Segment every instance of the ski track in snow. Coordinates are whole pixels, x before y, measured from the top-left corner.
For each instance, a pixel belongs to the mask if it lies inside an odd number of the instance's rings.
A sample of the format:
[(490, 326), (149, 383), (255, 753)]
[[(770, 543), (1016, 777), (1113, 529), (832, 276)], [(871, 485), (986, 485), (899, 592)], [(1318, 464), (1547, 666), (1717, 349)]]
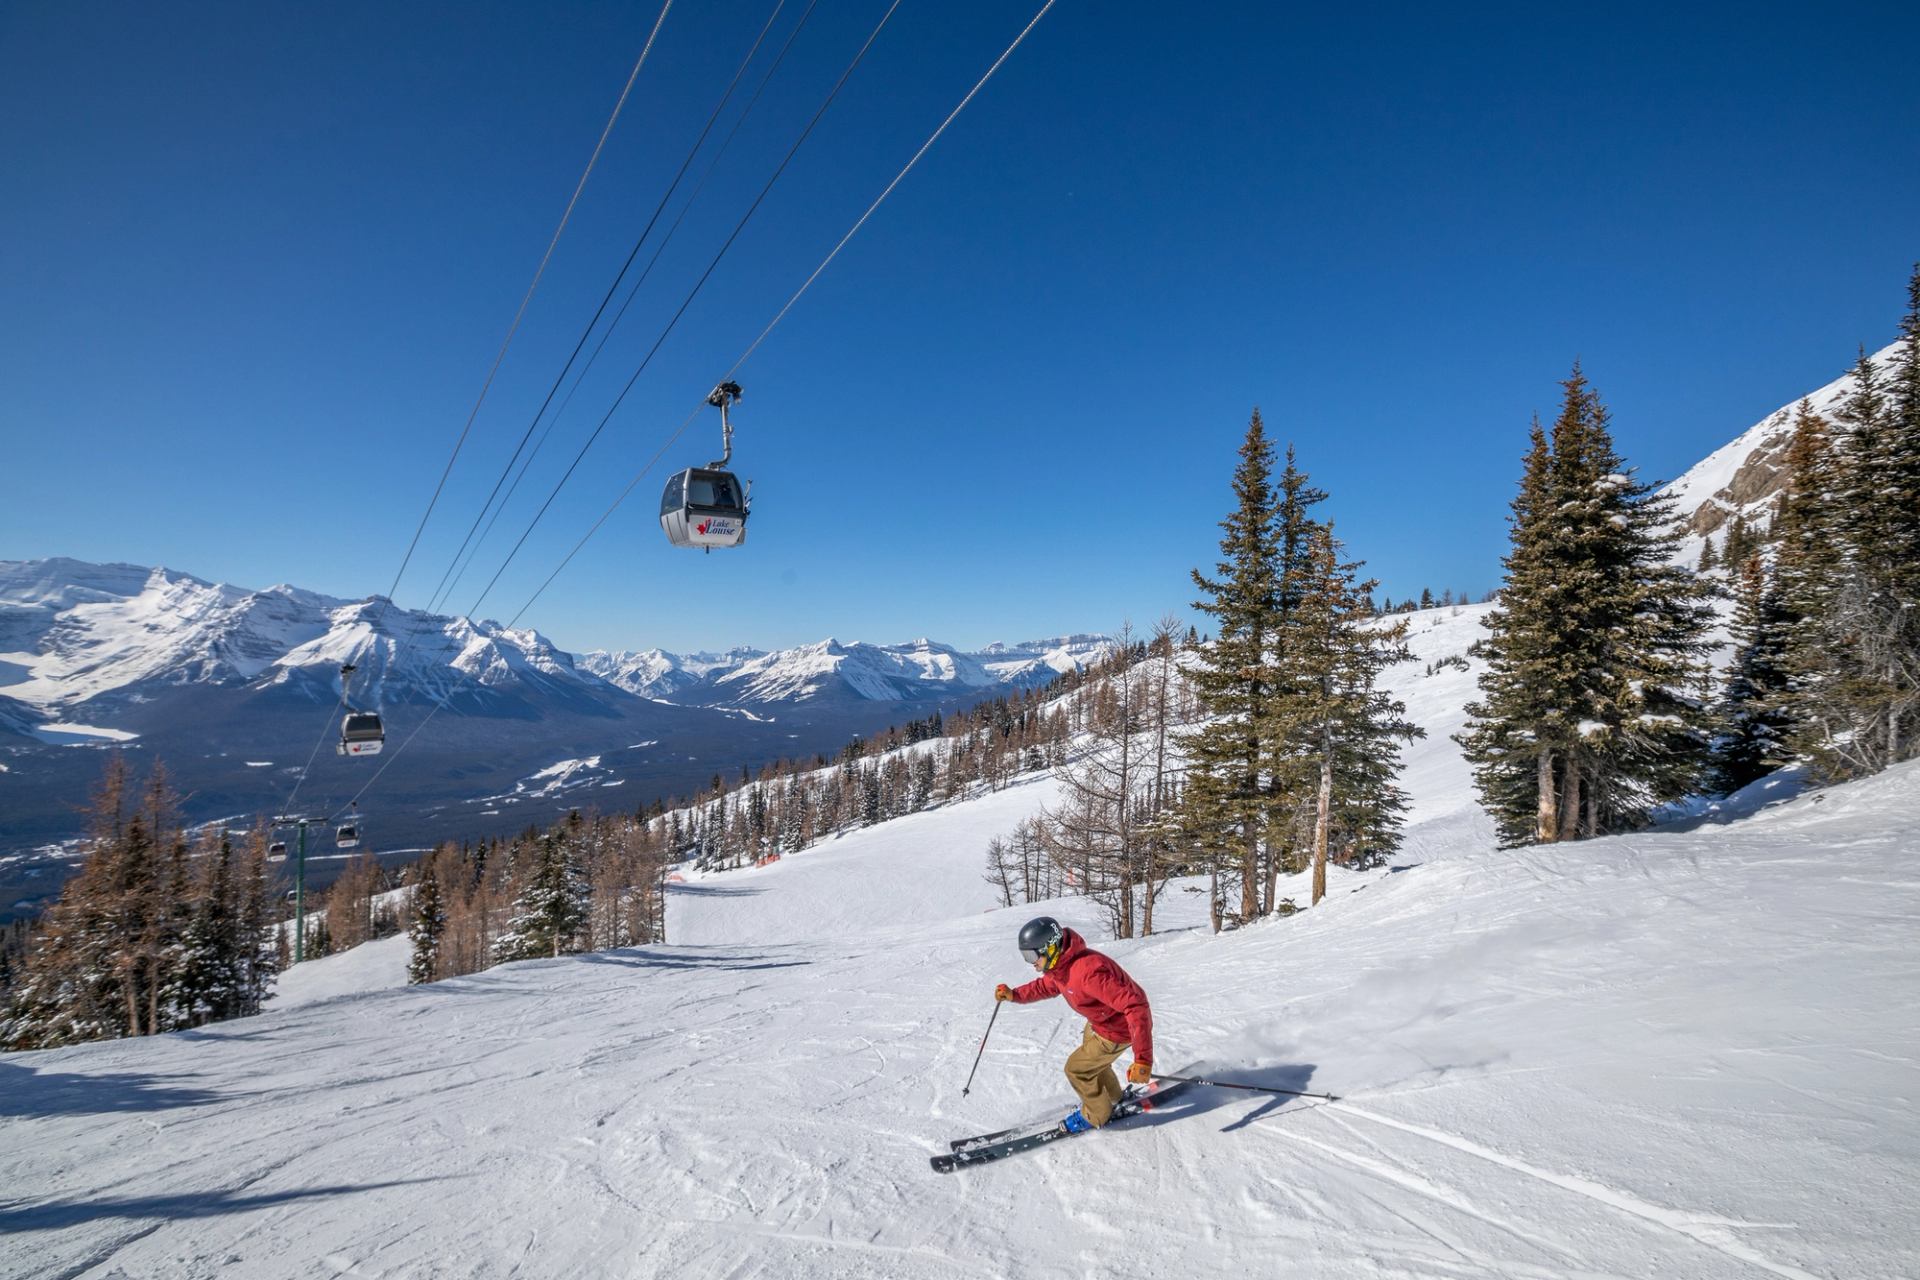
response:
[[(422, 988), (404, 988), (404, 938), (299, 967), (266, 1015), (197, 1032), (0, 1057), (0, 1277), (794, 1277), (1317, 1276), (1416, 1280), (1818, 1277), (1883, 1280), (1920, 1275), (1920, 1233), (1908, 1203), (1920, 1177), (1914, 939), (1917, 766), (1732, 820), (1549, 849), (1496, 852), (1449, 743), (1472, 672), (1423, 664), (1465, 650), (1482, 609), (1414, 615), (1417, 661), (1393, 676), (1431, 735), (1408, 753), (1416, 820), (1394, 871), (1334, 875), (1329, 900), (1304, 914), (1213, 938), (1195, 896), (1170, 891), (1156, 937), (1106, 944), (1153, 994), (1162, 1063), (1202, 1062), (1208, 1074), (1343, 1094), (1337, 1104), (1202, 1089), (1129, 1125), (946, 1177), (926, 1168), (950, 1138), (1067, 1110), (1061, 1064), (1081, 1025), (1059, 1002), (1002, 1010), (968, 1098), (959, 1093), (991, 1011), (992, 983), (1024, 977), (1011, 937), (1035, 908), (999, 909), (982, 876), (985, 843), (1058, 794), (1045, 778), (840, 838), (753, 871), (693, 878), (670, 898), (670, 944), (515, 965)], [(1045, 908), (1103, 939), (1098, 908), (1077, 899)]]

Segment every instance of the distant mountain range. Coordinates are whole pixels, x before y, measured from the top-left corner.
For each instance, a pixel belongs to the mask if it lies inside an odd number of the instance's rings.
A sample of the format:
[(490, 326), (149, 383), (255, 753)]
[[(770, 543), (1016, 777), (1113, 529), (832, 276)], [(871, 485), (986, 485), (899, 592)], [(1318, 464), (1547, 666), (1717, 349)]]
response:
[(1044, 683), (1101, 655), (1111, 645), (1105, 636), (1073, 635), (1015, 645), (996, 644), (978, 653), (966, 653), (924, 638), (898, 645), (876, 645), (827, 639), (812, 645), (770, 653), (741, 647), (718, 654), (674, 655), (657, 649), (636, 653), (591, 652), (576, 659), (580, 667), (638, 695), (694, 705), (728, 705), (814, 703), (829, 699), (895, 702), (920, 700), (931, 690), (950, 692), (979, 691), (987, 697), (998, 687), (1022, 688)]
[[(168, 569), (50, 559), (0, 562), (0, 912), (9, 905), (5, 857), (78, 833), (78, 813), (101, 770), (97, 747), (117, 744), (166, 762), (191, 819), (238, 818), (283, 806), (310, 753), (315, 757), (298, 805), (324, 811), (345, 803), (383, 765), (387, 770), (363, 804), (378, 845), (457, 837), (543, 820), (573, 804), (629, 808), (777, 758), (837, 750), (850, 736), (1042, 684), (1106, 651), (1104, 636), (1075, 635), (969, 653), (925, 639), (890, 646), (832, 640), (781, 651), (567, 653), (534, 631), (404, 609), (381, 597), (347, 601), (284, 585), (257, 590), (217, 584)], [(342, 663), (355, 664), (350, 702), (384, 716), (388, 754), (355, 761), (334, 755)]]

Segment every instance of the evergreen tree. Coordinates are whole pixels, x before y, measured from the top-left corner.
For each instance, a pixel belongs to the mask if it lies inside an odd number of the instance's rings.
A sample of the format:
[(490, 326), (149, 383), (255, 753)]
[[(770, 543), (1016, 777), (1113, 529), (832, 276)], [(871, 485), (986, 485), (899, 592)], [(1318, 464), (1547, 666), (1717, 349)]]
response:
[(1758, 540), (1754, 535), (1744, 513), (1736, 513), (1728, 525), (1725, 541), (1719, 556), (1720, 563), (1736, 569), (1758, 550)]
[(1538, 418), (1532, 423), (1519, 490), (1510, 506), (1510, 548), (1503, 560), (1505, 575), (1497, 606), (1482, 622), (1489, 634), (1478, 643), (1488, 668), (1480, 680), (1481, 699), (1468, 704), (1469, 726), (1459, 739), (1474, 770), (1477, 789), (1504, 846), (1558, 838), (1558, 755), (1569, 735), (1558, 705), (1557, 667), (1552, 661), (1558, 633), (1556, 571), (1547, 551), (1552, 512), (1549, 478), (1551, 450)]
[[(1312, 485), (1289, 444), (1274, 511), (1278, 570), (1268, 654), (1266, 721), (1259, 726), (1266, 801), (1266, 834), (1258, 910), (1263, 915), (1274, 910), (1279, 876), (1305, 869), (1310, 854), (1311, 826), (1302, 818), (1318, 783), (1317, 754), (1279, 729), (1274, 716), (1286, 714), (1286, 705), (1296, 698), (1317, 696), (1311, 653), (1317, 652), (1322, 636), (1301, 629), (1301, 612), (1309, 596), (1326, 588), (1316, 550), (1325, 528), (1311, 516), (1311, 509), (1326, 499), (1326, 492)], [(1305, 645), (1301, 655), (1292, 651)]]
[(1405, 707), (1375, 687), (1377, 678), (1389, 665), (1412, 658), (1404, 645), (1405, 621), (1384, 629), (1371, 625), (1365, 597), (1376, 583), (1355, 581), (1359, 564), (1343, 562), (1330, 525), (1315, 525), (1309, 536), (1298, 601), (1281, 632), (1281, 676), (1275, 683), (1284, 693), (1272, 702), (1268, 735), (1292, 761), (1287, 774), (1312, 781), (1312, 788), (1296, 787), (1294, 810), (1311, 843), (1315, 904), (1324, 896), (1327, 857), (1354, 866), (1375, 866), (1397, 845), (1407, 796), (1396, 784), (1400, 742), (1423, 734), (1405, 718)]
[(269, 832), (265, 826), (257, 826), (249, 837), (238, 885), (237, 927), (242, 949), (242, 982), (236, 1016), (257, 1014), (271, 995), (276, 976), (284, 967), (278, 956), (285, 941), (285, 931), (279, 927), (274, 890), (268, 864)]
[(424, 865), (415, 888), (412, 914), (409, 931), (412, 947), (408, 971), (408, 983), (422, 984), (434, 981), (438, 975), (441, 941), (447, 925), (447, 914), (439, 881), (433, 863), (430, 859)]
[(1205, 596), (1193, 606), (1216, 620), (1219, 634), (1190, 672), (1196, 694), (1213, 719), (1180, 740), (1188, 759), (1188, 784), (1184, 799), (1183, 826), (1189, 846), (1209, 853), (1210, 907), (1215, 929), (1257, 915), (1260, 862), (1269, 799), (1261, 790), (1262, 751), (1258, 731), (1270, 692), (1265, 678), (1279, 572), (1272, 483), (1273, 454), (1258, 410), (1253, 411), (1233, 479), (1234, 509), (1221, 524), (1220, 558), (1214, 579), (1193, 570), (1192, 581)]
[(242, 984), (240, 947), (234, 910), (237, 904), (232, 883), (232, 848), (223, 831), (203, 840), (200, 861), (207, 870), (206, 879), (186, 905), (189, 915), (181, 941), (179, 961), (172, 968), (165, 999), (172, 1008), (171, 1019), (176, 1026), (197, 1026), (207, 1021), (233, 1016)]
[(1555, 840), (1628, 828), (1644, 822), (1655, 806), (1688, 793), (1701, 782), (1709, 740), (1707, 711), (1687, 691), (1699, 685), (1709, 610), (1692, 575), (1670, 564), (1679, 535), (1671, 529), (1671, 502), (1632, 478), (1613, 447), (1608, 413), (1576, 365), (1549, 440), (1535, 435), (1516, 519), (1502, 608), (1489, 617), (1491, 666), (1463, 739), (1485, 802), (1508, 843)]
[(1883, 484), (1890, 454), (1887, 402), (1881, 386), (1880, 369), (1862, 347), (1851, 372), (1851, 386), (1835, 408), (1835, 418), (1848, 429), (1838, 439), (1837, 465), (1827, 481), (1834, 486), (1834, 527), (1849, 555), (1850, 567), (1871, 578), (1883, 575), (1889, 525), (1895, 516), (1885, 508)]
[(1888, 388), (1888, 442), (1883, 504), (1888, 518), (1888, 561), (1901, 570), (1896, 584), (1902, 601), (1912, 601), (1920, 589), (1920, 533), (1920, 264), (1916, 264), (1908, 286), (1908, 307), (1900, 325), (1901, 339), (1892, 358)]
[(1862, 351), (1854, 373), (1854, 386), (1836, 414), (1853, 427), (1840, 448), (1841, 532), (1849, 557), (1848, 572), (1831, 599), (1826, 628), (1830, 640), (1843, 648), (1850, 734), (1841, 752), (1854, 771), (1872, 771), (1912, 756), (1920, 746), (1920, 271), (1909, 282), (1909, 306), (1887, 377)]
[(1790, 488), (1782, 504), (1781, 596), (1792, 615), (1787, 657), (1789, 683), (1782, 700), (1792, 719), (1793, 744), (1824, 778), (1837, 779), (1875, 771), (1920, 752), (1920, 389), (1920, 271), (1916, 273), (1889, 378), (1862, 350), (1836, 416), (1850, 430), (1834, 436), (1804, 406), (1789, 453)]
[(577, 949), (577, 937), (585, 923), (586, 885), (565, 841), (555, 832), (540, 836), (532, 851), (531, 865), (515, 900), (506, 931), (494, 943), (494, 963), (545, 957), (555, 957)]
[(1781, 700), (1788, 686), (1786, 651), (1790, 617), (1760, 556), (1756, 553), (1739, 569), (1731, 631), (1734, 653), (1718, 708), (1718, 737), (1715, 750), (1714, 785), (1722, 794), (1731, 794), (1786, 763), (1790, 755), (1788, 736), (1791, 722)]

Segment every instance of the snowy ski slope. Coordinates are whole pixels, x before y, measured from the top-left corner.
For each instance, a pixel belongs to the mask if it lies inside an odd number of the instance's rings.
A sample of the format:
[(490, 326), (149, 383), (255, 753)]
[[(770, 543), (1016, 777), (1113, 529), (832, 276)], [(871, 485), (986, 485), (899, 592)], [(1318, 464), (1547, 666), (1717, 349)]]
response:
[[(1217, 938), (1196, 927), (1196, 903), (1171, 901), (1168, 933), (1110, 946), (1152, 994), (1163, 1069), (1201, 1060), (1216, 1074), (1347, 1095), (1334, 1105), (1207, 1090), (1142, 1122), (945, 1178), (927, 1169), (948, 1138), (1066, 1109), (1059, 1066), (1081, 1026), (1060, 1003), (1003, 1010), (970, 1097), (959, 1094), (999, 982), (1023, 976), (1012, 935), (1033, 908), (995, 909), (982, 849), (1052, 792), (1044, 780), (858, 833), (757, 870), (693, 880), (674, 895), (670, 945), (516, 965), (432, 986), (329, 997), (198, 1032), (0, 1059), (0, 1277), (452, 1276), (1103, 1277), (1909, 1277), (1920, 1274), (1920, 1121), (1916, 1123), (1920, 766), (1800, 799), (1781, 786), (1688, 825), (1553, 849), (1495, 852), (1450, 742), (1473, 673), (1422, 668), (1470, 643), (1480, 609), (1414, 615), (1416, 661), (1393, 678), (1432, 736), (1408, 753), (1418, 818), (1395, 870), (1335, 877), (1329, 901), (1302, 915)], [(1057, 912), (1097, 934), (1097, 915), (1066, 901)]]

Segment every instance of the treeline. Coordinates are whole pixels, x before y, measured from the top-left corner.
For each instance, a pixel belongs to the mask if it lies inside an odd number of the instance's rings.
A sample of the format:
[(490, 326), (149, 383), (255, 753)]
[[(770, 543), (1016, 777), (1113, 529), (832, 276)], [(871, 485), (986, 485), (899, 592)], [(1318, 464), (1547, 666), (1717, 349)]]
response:
[(1864, 776), (1920, 754), (1920, 266), (1915, 266), (1896, 351), (1884, 369), (1860, 351), (1848, 393), (1828, 421), (1804, 402), (1798, 408), (1786, 457), (1788, 480), (1761, 544), (1726, 558), (1735, 596), (1735, 657), (1717, 710), (1722, 738), (1715, 771), (1722, 788), (1734, 789), (1785, 763), (1805, 759), (1823, 781)]
[(1920, 753), (1920, 331), (1920, 268), (1915, 269), (1897, 353), (1884, 371), (1862, 353), (1835, 425), (1801, 404), (1787, 456), (1788, 483), (1766, 530), (1733, 521), (1719, 558), (1734, 583), (1733, 663), (1718, 684), (1709, 679), (1706, 638), (1716, 584), (1678, 565), (1671, 504), (1636, 479), (1612, 446), (1609, 414), (1576, 365), (1552, 430), (1534, 424), (1512, 515), (1505, 582), (1477, 652), (1489, 662), (1462, 741), (1482, 799), (1507, 846), (1620, 832), (1644, 824), (1663, 804), (1709, 790), (1730, 792), (1789, 762), (1806, 761), (1823, 782), (1859, 776)]
[(628, 815), (583, 815), (577, 811), (545, 830), (530, 829), (510, 839), (466, 845), (443, 844), (404, 873), (409, 892), (404, 913), (412, 945), (408, 980), (419, 983), (475, 972), (500, 963), (665, 941), (664, 878), (666, 865), (675, 858), (658, 823)]
[(190, 842), (177, 817), (177, 803), (158, 763), (136, 797), (123, 758), (115, 751), (93, 802), (83, 866), (29, 934), (16, 962), (6, 965), (0, 997), (0, 1046), (10, 1049), (38, 1049), (94, 1040), (168, 1032), (258, 1012), (286, 958), (267, 863), (267, 832), (258, 828), (237, 848), (225, 830), (213, 830)]
[(668, 848), (700, 870), (731, 870), (809, 847), (823, 839), (989, 791), (999, 791), (1021, 773), (1058, 766), (1064, 760), (1066, 740), (1082, 728), (1084, 713), (1076, 705), (1048, 705), (1090, 679), (1084, 672), (1068, 672), (1039, 689), (993, 699), (967, 711), (932, 716), (847, 745), (833, 763), (818, 755), (810, 763), (782, 760), (730, 784), (716, 775), (705, 795), (659, 802), (642, 814), (659, 828)]
[(1046, 707), (1048, 697), (1077, 687), (1087, 677), (1073, 671), (1037, 691), (993, 699), (970, 710), (918, 719), (848, 745), (832, 763), (818, 755), (809, 764), (784, 759), (730, 783), (717, 774), (703, 796), (658, 801), (634, 815), (571, 815), (545, 831), (531, 829), (510, 840), (442, 846), (403, 875), (410, 892), (405, 914), (412, 945), (409, 978), (418, 983), (474, 972), (498, 963), (666, 941), (665, 875), (674, 864), (716, 872), (757, 865), (856, 829), (1003, 787), (1021, 772), (1049, 768), (1064, 760), (1065, 742), (1083, 723), (1075, 710)]
[[(418, 983), (475, 972), (503, 962), (665, 941), (665, 871), (682, 861), (709, 870), (750, 866), (860, 827), (1004, 786), (1019, 773), (1051, 767), (1064, 759), (1064, 742), (1083, 726), (1077, 711), (1044, 712), (1049, 698), (1078, 687), (1083, 673), (1070, 671), (1047, 686), (952, 714), (935, 713), (844, 747), (837, 761), (779, 761), (730, 785), (718, 776), (704, 795), (683, 801), (660, 801), (633, 815), (570, 815), (547, 830), (529, 829), (512, 838), (442, 846), (391, 876), (367, 853), (352, 860), (305, 917), (302, 954), (314, 960), (405, 929), (410, 940), (409, 980)], [(113, 753), (96, 801), (82, 868), (40, 920), (10, 925), (0, 955), (0, 1047), (31, 1048), (180, 1029), (260, 1011), (276, 974), (292, 962), (294, 922), (269, 856), (269, 832), (262, 826), (237, 847), (225, 830), (188, 838), (159, 765), (135, 803), (120, 753)]]
[[(1397, 603), (1389, 597), (1383, 599), (1376, 610), (1380, 614), (1407, 613), (1422, 610), (1473, 603), (1470, 593), (1464, 590), (1458, 593), (1449, 588), (1436, 595), (1430, 588), (1422, 588), (1420, 594)], [(1480, 598), (1482, 603), (1492, 602), (1496, 597), (1498, 592), (1489, 592)]]

